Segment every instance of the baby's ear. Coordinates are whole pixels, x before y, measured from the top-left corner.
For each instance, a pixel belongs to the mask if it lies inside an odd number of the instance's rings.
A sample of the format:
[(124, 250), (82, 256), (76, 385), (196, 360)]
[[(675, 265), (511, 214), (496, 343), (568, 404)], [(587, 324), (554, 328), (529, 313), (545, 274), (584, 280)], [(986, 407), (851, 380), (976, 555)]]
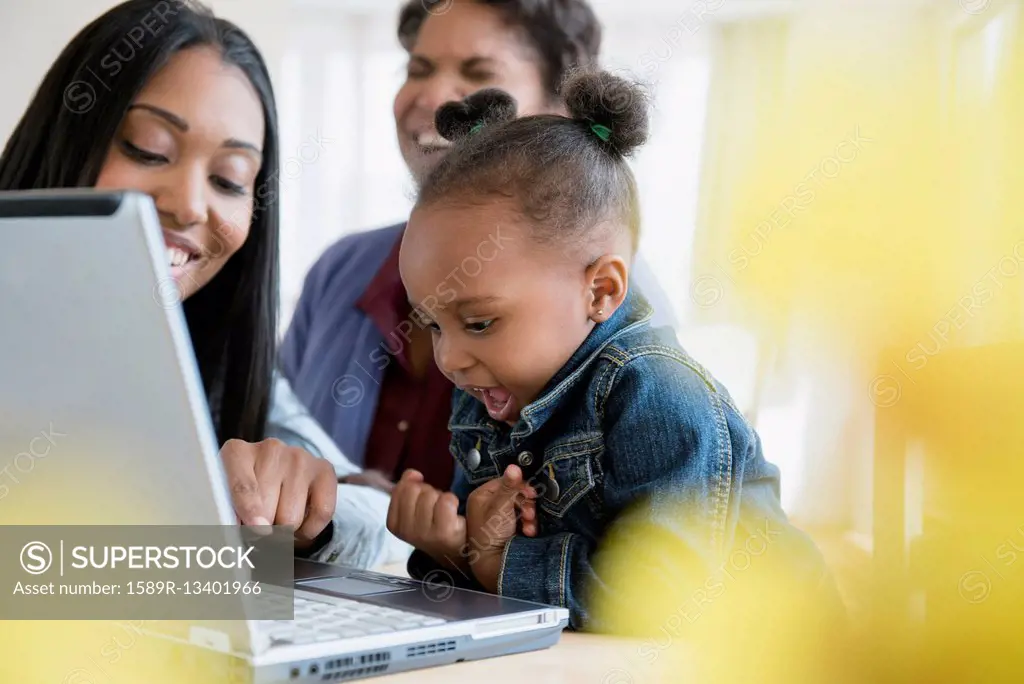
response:
[(596, 323), (607, 321), (627, 297), (629, 263), (621, 256), (617, 254), (606, 254), (599, 257), (591, 263), (587, 270), (588, 285), (591, 295), (591, 301), (588, 312), (590, 319)]

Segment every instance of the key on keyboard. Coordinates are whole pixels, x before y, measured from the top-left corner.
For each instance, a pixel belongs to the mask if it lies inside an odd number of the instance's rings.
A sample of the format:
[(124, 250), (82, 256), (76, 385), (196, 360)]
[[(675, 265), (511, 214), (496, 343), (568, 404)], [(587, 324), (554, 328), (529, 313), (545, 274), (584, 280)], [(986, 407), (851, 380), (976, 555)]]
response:
[(260, 628), (266, 631), (273, 645), (300, 644), (387, 633), (400, 630), (445, 624), (445, 620), (415, 613), (334, 597), (327, 601), (318, 601), (295, 596), (294, 611), (295, 620), (260, 620)]

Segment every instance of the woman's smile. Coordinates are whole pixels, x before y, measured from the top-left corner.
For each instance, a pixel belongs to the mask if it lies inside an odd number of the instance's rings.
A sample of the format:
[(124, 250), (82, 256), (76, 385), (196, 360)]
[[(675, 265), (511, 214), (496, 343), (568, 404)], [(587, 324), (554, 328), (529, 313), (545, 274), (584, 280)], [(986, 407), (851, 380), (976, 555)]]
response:
[(187, 272), (199, 267), (203, 261), (201, 249), (193, 242), (186, 237), (169, 232), (165, 230), (163, 235), (166, 249), (167, 263), (171, 270), (172, 277), (179, 282), (185, 277)]

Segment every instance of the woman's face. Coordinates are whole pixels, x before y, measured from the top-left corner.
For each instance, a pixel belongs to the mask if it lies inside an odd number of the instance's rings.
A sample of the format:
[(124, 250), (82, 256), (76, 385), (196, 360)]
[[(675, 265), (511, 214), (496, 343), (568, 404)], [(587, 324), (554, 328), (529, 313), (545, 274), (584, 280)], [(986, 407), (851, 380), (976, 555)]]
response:
[(160, 217), (171, 273), (184, 300), (206, 285), (247, 239), (254, 207), (255, 181), (261, 166), (265, 119), (259, 97), (241, 69), (224, 63), (215, 49), (197, 48), (179, 52), (150, 80), (129, 109), (109, 149), (96, 184), (96, 188), (138, 190), (152, 196)]
[(453, 2), (448, 12), (428, 16), (421, 26), (409, 58), (406, 80), (395, 98), (394, 109), (399, 145), (405, 160), (416, 181), (422, 181), (447, 150), (448, 142), (437, 135), (434, 125), (434, 116), (437, 109), (447, 102), (459, 100), (476, 91), (488, 87), (500, 87), (516, 99), (520, 116), (551, 111), (551, 102), (544, 88), (539, 56), (523, 40), (515, 30), (507, 26), (496, 8), (468, 1)]

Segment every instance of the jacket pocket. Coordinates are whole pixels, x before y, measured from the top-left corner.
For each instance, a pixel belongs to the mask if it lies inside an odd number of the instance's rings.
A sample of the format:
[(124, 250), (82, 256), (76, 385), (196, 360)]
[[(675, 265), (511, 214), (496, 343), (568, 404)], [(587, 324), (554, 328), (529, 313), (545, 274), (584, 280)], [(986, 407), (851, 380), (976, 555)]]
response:
[(587, 435), (574, 435), (557, 441), (549, 445), (545, 450), (544, 462), (541, 467), (538, 479), (538, 489), (544, 489), (539, 493), (541, 511), (556, 518), (561, 518), (581, 499), (596, 487), (596, 464), (603, 449), (603, 436), (600, 432)]
[[(477, 485), (495, 478), (498, 474), (498, 467), (496, 461), (491, 457), (488, 445), (490, 434), (476, 431), (460, 431), (455, 433), (450, 444), (450, 451), (452, 455), (461, 465), (470, 484)], [(472, 454), (475, 449), (477, 454)]]

